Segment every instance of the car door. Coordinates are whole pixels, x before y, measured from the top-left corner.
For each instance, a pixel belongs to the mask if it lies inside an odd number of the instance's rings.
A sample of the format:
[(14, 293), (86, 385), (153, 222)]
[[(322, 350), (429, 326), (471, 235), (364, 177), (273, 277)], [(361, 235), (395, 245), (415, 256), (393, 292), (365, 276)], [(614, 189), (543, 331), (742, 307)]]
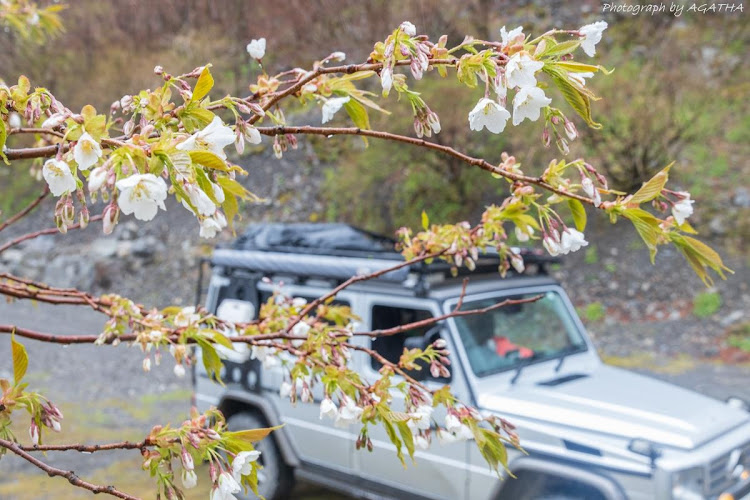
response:
[[(371, 426), (370, 433), (373, 444), (373, 452), (361, 451), (354, 454), (354, 463), (361, 478), (373, 489), (402, 498), (407, 494), (412, 498), (421, 497), (458, 499), (467, 497), (467, 464), (468, 442), (440, 445), (435, 435), (429, 450), (415, 452), (415, 463), (410, 460), (405, 450), (407, 466), (403, 466), (397, 458), (396, 450), (382, 426)], [(375, 329), (392, 327), (409, 322), (436, 316), (440, 312), (436, 301), (403, 297), (367, 296), (363, 298), (364, 306), (362, 310), (363, 328)], [(424, 329), (376, 339), (365, 337), (355, 338), (362, 345), (374, 349), (389, 360), (397, 360), (403, 350), (404, 338), (409, 335), (423, 335), (432, 325)], [(379, 364), (367, 355), (358, 356), (360, 373), (370, 382), (377, 381)], [(461, 374), (453, 368), (450, 384), (462, 399), (465, 394)], [(393, 409), (404, 410), (404, 398), (400, 391), (394, 390)], [(428, 380), (423, 382), (432, 390), (445, 386), (446, 381)], [(440, 408), (434, 412), (433, 418), (442, 424), (446, 413)], [(404, 378), (394, 375), (392, 383), (397, 384)], [(452, 351), (451, 339), (445, 338), (448, 348)]]
[[(284, 380), (289, 381), (289, 370), (282, 365), (263, 371), (263, 386), (267, 398), (274, 402), (279, 411), (285, 432), (289, 433), (300, 458), (307, 463), (345, 473), (352, 474), (352, 457), (357, 437), (355, 429), (336, 429), (330, 419), (320, 419), (320, 404), (324, 396), (322, 384), (316, 383), (312, 389), (314, 403), (297, 402), (293, 405), (288, 397), (280, 398), (279, 387)], [(283, 291), (293, 297), (300, 297), (311, 300), (329, 292), (324, 288), (315, 288), (285, 285)], [(340, 293), (336, 300), (345, 305), (355, 306), (356, 294)], [(258, 287), (263, 289), (265, 298), (271, 289), (270, 285), (264, 284)]]

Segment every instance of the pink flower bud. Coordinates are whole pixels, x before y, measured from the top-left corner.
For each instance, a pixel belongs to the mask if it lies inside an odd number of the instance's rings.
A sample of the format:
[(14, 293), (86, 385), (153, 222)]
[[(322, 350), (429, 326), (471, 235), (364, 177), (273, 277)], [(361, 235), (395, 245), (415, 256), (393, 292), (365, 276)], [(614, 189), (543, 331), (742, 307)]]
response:
[(35, 446), (39, 444), (40, 434), (38, 425), (37, 425), (35, 420), (32, 417), (29, 430), (29, 434), (32, 442)]
[(182, 464), (184, 469), (189, 470), (194, 470), (194, 463), (193, 459), (191, 455), (187, 449), (183, 447), (181, 450), (181, 458)]

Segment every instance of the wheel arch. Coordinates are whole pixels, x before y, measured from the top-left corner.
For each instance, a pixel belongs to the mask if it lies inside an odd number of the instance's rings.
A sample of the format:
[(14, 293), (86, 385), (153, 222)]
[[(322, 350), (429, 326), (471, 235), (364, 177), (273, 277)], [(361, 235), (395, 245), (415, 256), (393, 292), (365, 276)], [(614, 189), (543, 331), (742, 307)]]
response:
[[(591, 470), (584, 469), (579, 466), (559, 460), (530, 457), (520, 457), (510, 465), (510, 470), (518, 479), (514, 480), (508, 477), (499, 484), (495, 493), (491, 498), (498, 500), (517, 499), (518, 491), (524, 481), (530, 480), (527, 478), (542, 478), (569, 482), (592, 489), (601, 494), (605, 500), (626, 500), (626, 496), (621, 488), (611, 477)], [(515, 483), (519, 479), (521, 483)]]

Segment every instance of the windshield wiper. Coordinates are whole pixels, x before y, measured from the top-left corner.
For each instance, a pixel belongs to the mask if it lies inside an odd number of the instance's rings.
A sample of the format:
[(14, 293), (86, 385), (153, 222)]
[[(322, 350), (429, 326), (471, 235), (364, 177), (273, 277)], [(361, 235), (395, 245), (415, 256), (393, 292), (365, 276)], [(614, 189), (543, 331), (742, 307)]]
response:
[(523, 362), (519, 364), (514, 375), (510, 381), (510, 385), (515, 385), (523, 369), (534, 361), (538, 359), (539, 355), (535, 353)]
[(569, 345), (561, 350), (559, 360), (557, 364), (554, 369), (555, 373), (559, 372), (562, 367), (564, 360), (570, 355), (575, 353), (580, 352), (581, 346)]

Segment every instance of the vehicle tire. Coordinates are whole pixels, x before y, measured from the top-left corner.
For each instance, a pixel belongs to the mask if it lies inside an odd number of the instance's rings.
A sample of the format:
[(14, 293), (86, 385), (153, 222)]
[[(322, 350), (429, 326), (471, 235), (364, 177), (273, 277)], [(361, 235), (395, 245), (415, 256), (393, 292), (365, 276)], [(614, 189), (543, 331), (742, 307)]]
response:
[[(258, 471), (258, 493), (267, 500), (284, 500), (288, 498), (294, 486), (294, 476), (293, 469), (286, 464), (272, 434), (256, 444), (256, 449), (261, 452), (259, 460), (263, 468)], [(230, 431), (235, 431), (267, 427), (269, 426), (257, 413), (241, 412), (230, 416), (227, 422), (227, 426)], [(250, 491), (247, 495), (236, 495), (239, 500), (248, 500), (258, 498)]]

